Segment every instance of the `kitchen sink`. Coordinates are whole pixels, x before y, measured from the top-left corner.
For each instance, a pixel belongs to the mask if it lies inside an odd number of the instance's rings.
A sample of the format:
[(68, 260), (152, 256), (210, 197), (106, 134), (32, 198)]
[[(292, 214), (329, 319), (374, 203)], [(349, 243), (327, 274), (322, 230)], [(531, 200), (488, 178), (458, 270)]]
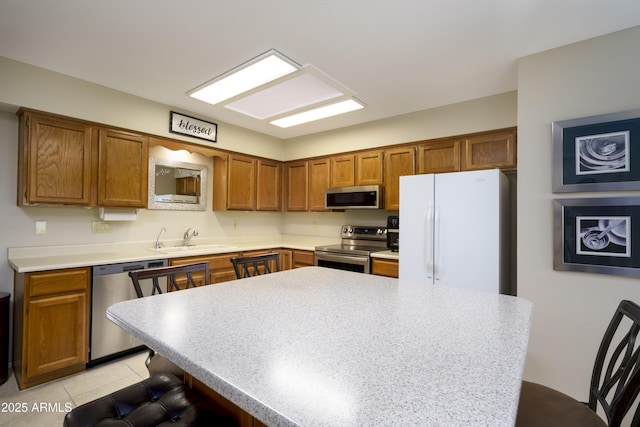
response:
[(234, 250), (239, 249), (233, 246), (218, 244), (198, 244), (196, 245), (184, 245), (170, 246), (158, 248), (148, 248), (152, 251), (170, 254), (176, 253), (187, 252), (200, 252), (222, 250), (226, 251), (229, 250)]

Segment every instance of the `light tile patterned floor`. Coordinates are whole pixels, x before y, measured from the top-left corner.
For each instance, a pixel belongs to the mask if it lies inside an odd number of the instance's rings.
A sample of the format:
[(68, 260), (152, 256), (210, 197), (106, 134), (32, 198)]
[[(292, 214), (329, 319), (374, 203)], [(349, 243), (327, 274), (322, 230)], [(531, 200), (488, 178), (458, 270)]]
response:
[(19, 391), (13, 373), (4, 385), (0, 386), (0, 426), (23, 427), (41, 427), (62, 426), (65, 413), (72, 408), (110, 393), (148, 377), (147, 371), (144, 363), (148, 353), (144, 351), (135, 355), (92, 368), (80, 373), (21, 391)]

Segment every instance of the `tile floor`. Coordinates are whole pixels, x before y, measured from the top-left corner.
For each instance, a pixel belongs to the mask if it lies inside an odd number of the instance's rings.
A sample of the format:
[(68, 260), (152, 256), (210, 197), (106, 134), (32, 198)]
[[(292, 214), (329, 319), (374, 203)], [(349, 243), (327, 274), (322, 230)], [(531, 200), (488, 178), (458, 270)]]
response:
[(0, 386), (0, 426), (20, 427), (25, 426), (43, 427), (62, 426), (65, 413), (69, 409), (90, 401), (137, 382), (149, 376), (144, 363), (148, 353), (144, 351), (137, 354), (89, 369), (83, 372), (22, 391), (18, 390), (15, 378), (12, 373), (7, 382)]

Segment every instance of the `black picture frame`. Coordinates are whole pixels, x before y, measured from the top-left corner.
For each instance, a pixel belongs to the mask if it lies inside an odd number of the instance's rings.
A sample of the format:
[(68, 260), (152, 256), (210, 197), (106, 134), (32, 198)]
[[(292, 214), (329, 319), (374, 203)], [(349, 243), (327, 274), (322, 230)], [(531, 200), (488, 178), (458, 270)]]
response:
[(212, 122), (207, 121), (179, 113), (170, 110), (169, 132), (184, 135), (215, 143), (217, 140), (217, 124)]
[(619, 191), (640, 189), (640, 109), (576, 119), (554, 122), (552, 126), (554, 160), (553, 175), (553, 192)]
[(640, 198), (621, 197), (614, 198), (558, 199), (554, 201), (554, 269), (562, 271), (575, 271), (633, 277), (640, 277)]

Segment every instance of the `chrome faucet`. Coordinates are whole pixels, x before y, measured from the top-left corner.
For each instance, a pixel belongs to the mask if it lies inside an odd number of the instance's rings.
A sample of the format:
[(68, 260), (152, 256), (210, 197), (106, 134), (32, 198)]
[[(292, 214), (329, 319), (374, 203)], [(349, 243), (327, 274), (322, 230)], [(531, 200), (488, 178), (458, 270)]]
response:
[(190, 239), (193, 237), (194, 237), (198, 236), (198, 232), (197, 230), (193, 230), (193, 232), (191, 232), (191, 228), (188, 228), (185, 232), (183, 236), (183, 246), (189, 246)]
[(159, 240), (161, 233), (166, 230), (163, 226), (158, 234), (155, 244), (155, 249), (160, 249), (163, 245)]

